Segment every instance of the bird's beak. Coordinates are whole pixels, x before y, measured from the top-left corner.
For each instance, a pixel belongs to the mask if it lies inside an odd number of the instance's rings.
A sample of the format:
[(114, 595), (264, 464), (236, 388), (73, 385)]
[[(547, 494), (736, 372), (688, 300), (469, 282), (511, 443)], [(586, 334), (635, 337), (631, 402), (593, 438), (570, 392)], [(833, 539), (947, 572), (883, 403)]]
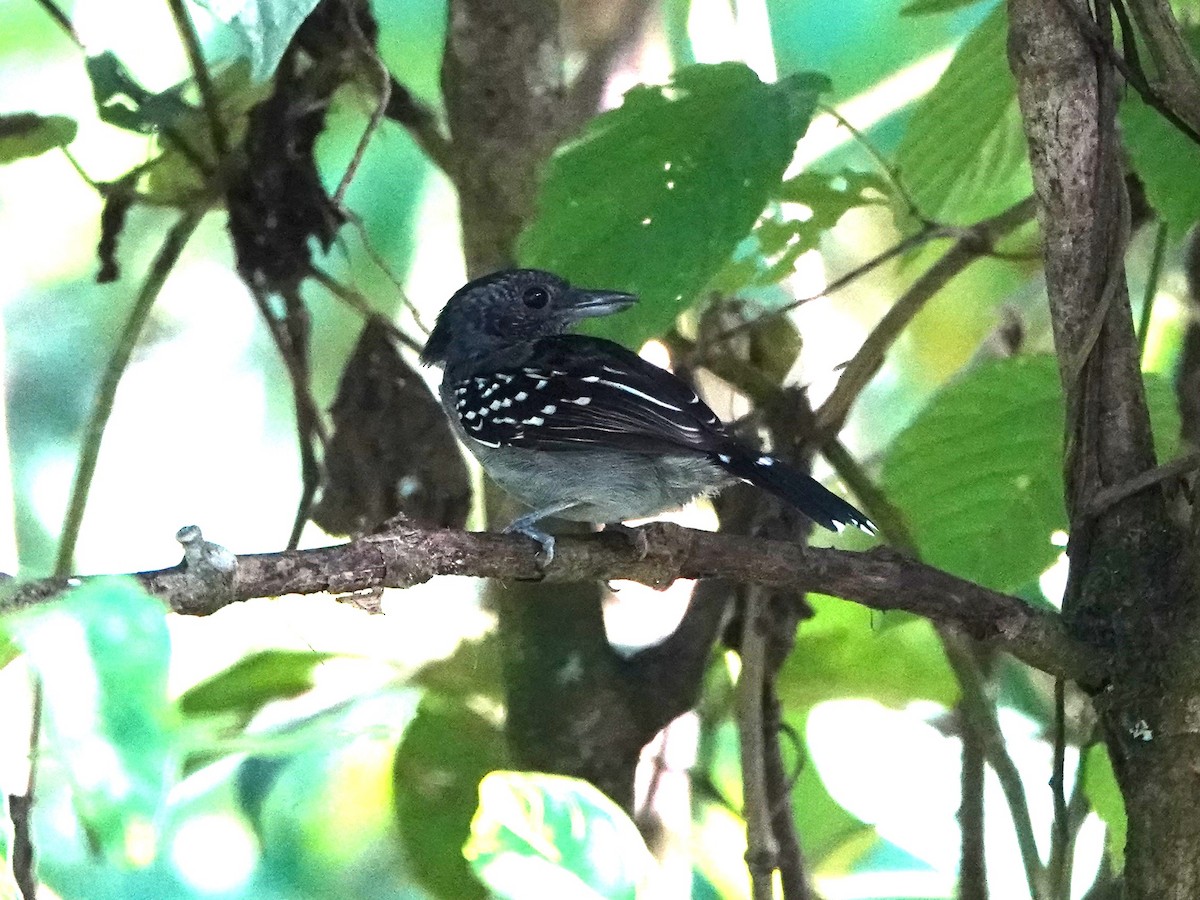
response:
[(637, 302), (637, 297), (631, 294), (605, 290), (591, 290), (571, 287), (564, 298), (564, 309), (576, 318), (588, 318), (608, 315), (625, 309)]

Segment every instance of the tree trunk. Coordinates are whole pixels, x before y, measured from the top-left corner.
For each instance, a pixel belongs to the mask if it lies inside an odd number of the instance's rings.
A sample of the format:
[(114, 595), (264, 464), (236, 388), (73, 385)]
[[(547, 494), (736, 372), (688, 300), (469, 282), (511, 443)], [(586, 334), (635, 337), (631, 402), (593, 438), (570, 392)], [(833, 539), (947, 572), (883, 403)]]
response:
[(1067, 408), (1065, 473), (1067, 504), (1071, 522), (1070, 573), (1063, 614), (1073, 635), (1102, 651), (1109, 663), (1107, 683), (1091, 685), (1128, 811), (1126, 897), (1132, 900), (1200, 897), (1200, 733), (1200, 646), (1194, 572), (1184, 526), (1170, 520), (1161, 484), (1102, 509), (1094, 500), (1101, 489), (1122, 483), (1154, 466), (1155, 460), (1123, 265), (1129, 234), (1129, 215), (1115, 122), (1117, 87), (1107, 52), (1085, 37), (1085, 29), (1111, 41), (1108, 6), (1101, 3), (1098, 23), (1080, 0), (1010, 0), (1010, 56), (1030, 151), (1044, 243), (1047, 289)]

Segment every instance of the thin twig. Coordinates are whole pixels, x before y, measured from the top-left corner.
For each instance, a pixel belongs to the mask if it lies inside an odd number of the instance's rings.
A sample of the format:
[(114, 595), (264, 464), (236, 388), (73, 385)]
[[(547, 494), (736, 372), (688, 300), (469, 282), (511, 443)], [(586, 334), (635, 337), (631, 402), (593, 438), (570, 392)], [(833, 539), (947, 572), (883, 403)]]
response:
[(961, 831), (960, 855), (957, 900), (987, 900), (988, 896), (985, 851), (984, 789), (986, 770), (986, 752), (977, 730), (969, 725), (967, 712), (961, 705), (954, 711), (960, 726), (962, 750), (960, 790), (961, 798), (958, 817)]
[(1056, 898), (1062, 898), (1064, 866), (1062, 858), (1063, 850), (1069, 843), (1069, 828), (1065, 782), (1066, 724), (1065, 693), (1065, 680), (1056, 677), (1054, 689), (1054, 724), (1053, 767), (1050, 785), (1052, 790), (1054, 814), (1051, 842), (1052, 848), (1048, 866), (1052, 896)]
[(766, 594), (760, 589), (751, 586), (744, 592), (745, 604), (740, 653), (742, 667), (737, 681), (736, 692), (744, 802), (743, 816), (746, 822), (747, 842), (746, 861), (751, 880), (751, 892), (754, 900), (773, 900), (773, 876), (776, 866), (778, 848), (773, 830), (770, 799), (767, 792), (765, 764), (765, 737), (763, 727), (763, 702), (766, 685), (766, 638), (764, 618), (767, 614)]
[(79, 458), (61, 534), (55, 568), (57, 575), (65, 576), (73, 570), (74, 553), (105, 429), (111, 414), (118, 386), (132, 356), (150, 312), (168, 276), (177, 263), (184, 248), (206, 213), (209, 205), (207, 199), (186, 210), (170, 230), (152, 264), (102, 375), (85, 429)]
[(852, 269), (829, 284), (818, 293), (795, 299), (758, 317), (738, 324), (710, 338), (710, 346), (716, 346), (770, 319), (785, 315), (808, 303), (830, 296), (900, 255), (938, 238), (950, 236), (945, 227), (926, 223), (916, 232)]
[(29, 751), (26, 791), (23, 795), (9, 795), (9, 810), (13, 828), (13, 840), (11, 854), (11, 864), (14, 877), (23, 900), (35, 900), (38, 886), (36, 848), (33, 842), (33, 811), (35, 804), (41, 728), (44, 703), (44, 692), (41, 680), (37, 674), (31, 673), (31, 717), (28, 741)]
[(352, 225), (359, 235), (363, 247), (369, 258), (398, 291), (401, 302), (408, 311), (417, 327), (427, 337), (431, 330), (423, 323), (419, 310), (408, 295), (400, 278), (375, 247), (361, 217), (351, 209), (346, 208), (342, 210), (347, 222)]
[(355, 33), (362, 54), (375, 66), (379, 76), (380, 84), (376, 105), (367, 124), (356, 145), (355, 150), (332, 198), (333, 206), (341, 211), (344, 207), (345, 195), (360, 165), (370, 141), (378, 130), (390, 102), (392, 77), (377, 50), (367, 39), (356, 16), (352, 12), (349, 17), (350, 24)]
[(960, 707), (964, 712), (964, 722), (972, 729), (984, 748), (987, 759), (996, 773), (1010, 811), (1031, 896), (1035, 900), (1049, 900), (1046, 888), (1046, 871), (1039, 856), (1027, 800), (1018, 770), (1007, 750), (996, 716), (995, 704), (988, 695), (983, 674), (973, 648), (962, 635), (946, 627), (939, 627), (948, 662), (954, 672), (961, 691)]
[(1196, 451), (1154, 467), (1128, 480), (1099, 490), (1092, 497), (1083, 512), (1085, 517), (1097, 517), (1115, 504), (1141, 491), (1160, 483), (1182, 477), (1200, 468), (1200, 451)]
[(1091, 808), (1085, 792), (1085, 771), (1087, 742), (1080, 750), (1071, 792), (1062, 809), (1062, 828), (1058, 827), (1058, 821), (1053, 832), (1048, 869), (1055, 900), (1071, 900), (1071, 885), (1075, 845), (1080, 830)]
[(875, 161), (907, 208), (909, 215), (927, 227), (934, 225), (920, 211), (914, 199), (900, 178), (895, 168), (867, 136), (847, 120), (836, 107), (824, 104), (818, 104), (818, 108), (834, 118), (841, 126), (847, 130), (858, 144), (863, 147)]
[(200, 94), (201, 104), (208, 121), (211, 139), (218, 161), (228, 153), (228, 136), (221, 115), (220, 103), (192, 20), (182, 0), (167, 0), (168, 5)]
[(80, 50), (86, 53), (86, 48), (83, 42), (70, 19), (58, 5), (52, 0), (35, 0), (61, 28)]
[(1034, 217), (1035, 203), (1032, 195), (993, 217), (968, 228), (956, 242), (897, 300), (868, 336), (855, 356), (846, 367), (834, 390), (817, 413), (817, 427), (823, 433), (836, 433), (841, 427), (858, 397), (880, 369), (891, 346), (924, 305), (952, 279), (974, 262), (986, 255), (994, 243)]
[(1154, 304), (1158, 289), (1164, 259), (1168, 233), (1168, 224), (1164, 221), (1160, 221), (1156, 230), (1154, 247), (1144, 292), (1138, 331), (1139, 358), (1144, 362), (1147, 340)]
[(423, 345), (386, 319), (373, 309), (366, 297), (353, 288), (339, 281), (315, 264), (310, 264), (308, 274), (336, 297), (346, 303), (364, 318), (376, 318), (383, 322), (391, 335), (406, 346), (415, 351), (420, 352)]

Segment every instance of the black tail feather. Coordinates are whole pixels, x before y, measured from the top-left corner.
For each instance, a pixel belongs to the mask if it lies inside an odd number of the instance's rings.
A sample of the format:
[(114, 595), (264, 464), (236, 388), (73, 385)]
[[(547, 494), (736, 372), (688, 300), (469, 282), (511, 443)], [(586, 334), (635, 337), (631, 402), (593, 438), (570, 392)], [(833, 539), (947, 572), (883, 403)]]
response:
[(741, 448), (730, 448), (730, 453), (712, 453), (712, 460), (734, 476), (770, 492), (791, 505), (823, 527), (832, 531), (840, 531), (845, 525), (853, 525), (870, 534), (875, 534), (875, 527), (868, 517), (848, 502), (827, 489), (814, 479), (775, 457), (764, 454), (752, 454)]

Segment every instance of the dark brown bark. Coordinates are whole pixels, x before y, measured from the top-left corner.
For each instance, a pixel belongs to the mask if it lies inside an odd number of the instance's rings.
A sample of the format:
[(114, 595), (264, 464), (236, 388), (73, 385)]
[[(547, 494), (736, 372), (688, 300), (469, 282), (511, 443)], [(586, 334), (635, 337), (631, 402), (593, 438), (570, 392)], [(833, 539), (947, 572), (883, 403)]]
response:
[[(1194, 812), (1200, 807), (1200, 627), (1192, 572), (1179, 528), (1168, 518), (1161, 488), (1151, 488), (1097, 511), (1090, 501), (1099, 492), (1152, 468), (1155, 460), (1123, 267), (1129, 213), (1115, 131), (1116, 85), (1107, 52), (1084, 38), (1078, 19), (1091, 14), (1079, 0), (1010, 0), (1010, 51), (1029, 146), (1043, 234), (1048, 294), (1067, 406), (1066, 465), (1067, 504), (1071, 517), (1071, 574), (1063, 610), (1068, 629), (1107, 658), (1112, 680), (1096, 698), (1129, 815), (1126, 888), (1129, 899), (1200, 897), (1200, 849)], [(1110, 34), (1107, 4), (1100, 4), (1099, 33)]]
[[(239, 600), (292, 593), (349, 593), (388, 587), (409, 587), (439, 574), (495, 578), (511, 582), (542, 577), (549, 584), (627, 579), (664, 587), (677, 578), (719, 578), (843, 597), (880, 610), (903, 609), (948, 625), (1009, 652), (1036, 668), (1088, 684), (1102, 684), (1107, 675), (1092, 652), (1067, 635), (1058, 616), (1013, 597), (991, 591), (882, 547), (864, 553), (808, 547), (789, 542), (691, 530), (658, 523), (637, 530), (646, 555), (623, 533), (558, 538), (554, 562), (542, 572), (537, 565), (537, 544), (521, 536), (403, 527), (333, 547), (229, 557), (229, 565), (200, 566), (189, 564), (135, 575), (149, 591), (164, 599), (176, 613), (206, 615)], [(0, 613), (47, 600), (70, 585), (66, 579), (49, 579), (25, 584), (0, 602)]]

